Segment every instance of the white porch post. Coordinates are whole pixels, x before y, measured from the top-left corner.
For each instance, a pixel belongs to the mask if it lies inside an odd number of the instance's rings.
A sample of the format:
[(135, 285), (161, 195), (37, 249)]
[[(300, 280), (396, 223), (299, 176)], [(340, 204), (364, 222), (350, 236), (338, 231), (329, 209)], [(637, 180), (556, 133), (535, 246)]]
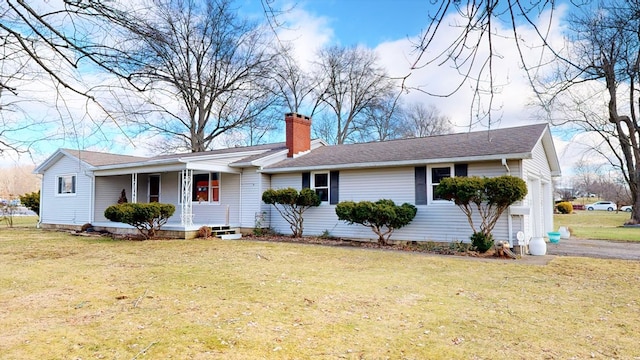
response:
[(182, 190), (181, 207), (182, 212), (181, 215), (181, 225), (186, 226), (193, 225), (192, 198), (192, 185), (193, 170), (186, 169), (182, 171), (182, 179), (181, 186)]
[(137, 173), (132, 173), (131, 176), (132, 181), (131, 186), (131, 202), (133, 203), (137, 203), (137, 188), (138, 188), (137, 184), (138, 180)]

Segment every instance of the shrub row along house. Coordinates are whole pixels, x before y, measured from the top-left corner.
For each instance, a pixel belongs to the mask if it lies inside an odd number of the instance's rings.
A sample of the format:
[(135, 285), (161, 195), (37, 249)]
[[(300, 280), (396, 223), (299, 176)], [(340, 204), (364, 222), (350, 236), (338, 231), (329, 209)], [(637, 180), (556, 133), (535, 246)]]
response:
[(560, 167), (549, 128), (546, 124), (400, 140), (331, 146), (310, 137), (311, 119), (294, 113), (285, 115), (287, 142), (147, 158), (77, 150), (60, 149), (35, 169), (38, 174), (42, 174), (41, 225), (46, 228), (78, 228), (86, 223), (115, 232), (132, 231), (127, 225), (107, 221), (103, 211), (125, 194), (129, 202), (160, 202), (174, 204), (177, 210), (163, 229), (166, 236), (191, 238), (202, 225), (224, 229), (250, 231), (257, 227), (269, 228), (284, 234), (290, 232), (288, 225), (276, 211), (260, 200), (264, 190), (292, 187), (298, 189), (311, 188), (321, 197), (322, 204), (305, 212), (304, 235), (319, 235), (327, 232), (336, 237), (371, 239), (374, 235), (368, 228), (339, 221), (335, 212), (337, 202), (388, 199), (400, 204), (407, 202), (417, 206), (417, 215), (411, 223), (394, 233), (392, 240), (427, 241), (467, 241), (472, 232), (466, 217), (456, 205), (434, 195), (434, 190), (442, 178), (462, 176), (491, 177), (508, 174), (526, 180), (528, 194), (524, 200), (511, 206), (494, 228), (494, 238), (518, 245), (515, 234), (524, 231), (526, 241), (533, 236), (542, 236), (553, 229), (552, 177), (560, 175)]

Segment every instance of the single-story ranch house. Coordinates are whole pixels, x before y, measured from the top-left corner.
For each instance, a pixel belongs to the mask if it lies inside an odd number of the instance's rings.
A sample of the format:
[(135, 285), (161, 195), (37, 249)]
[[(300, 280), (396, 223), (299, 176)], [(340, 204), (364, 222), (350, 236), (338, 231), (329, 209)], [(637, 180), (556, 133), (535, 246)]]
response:
[(79, 150), (59, 149), (34, 170), (42, 175), (40, 221), (43, 228), (79, 228), (86, 223), (115, 232), (135, 231), (127, 225), (108, 221), (103, 214), (107, 207), (117, 202), (123, 190), (129, 202), (158, 202), (175, 204), (176, 212), (163, 228), (169, 235), (184, 238), (195, 236), (197, 229), (204, 225), (231, 231), (250, 231), (257, 227), (269, 228), (284, 234), (290, 233), (289, 227), (277, 211), (261, 201), (262, 192), (270, 188), (312, 188), (322, 197), (322, 204), (305, 212), (304, 235), (320, 235), (326, 231), (333, 236), (349, 238), (374, 239), (374, 233), (367, 228), (339, 221), (334, 210), (338, 201), (353, 201), (391, 199), (398, 204), (409, 202), (419, 208), (416, 217), (409, 225), (396, 231), (390, 240), (429, 241), (468, 241), (471, 229), (464, 214), (452, 202), (435, 198), (433, 190), (442, 178), (453, 176), (498, 176), (508, 174), (524, 179), (529, 187), (526, 199), (510, 207), (493, 230), (495, 240), (508, 240), (511, 245), (521, 245), (515, 237), (520, 230), (525, 234), (525, 242), (533, 236), (543, 236), (553, 229), (552, 177), (560, 176), (560, 168), (549, 127), (545, 124), (399, 140), (331, 146), (322, 141), (310, 139), (311, 119), (294, 113), (286, 115), (286, 142), (282, 143), (223, 149), (197, 153), (166, 155), (147, 158)]

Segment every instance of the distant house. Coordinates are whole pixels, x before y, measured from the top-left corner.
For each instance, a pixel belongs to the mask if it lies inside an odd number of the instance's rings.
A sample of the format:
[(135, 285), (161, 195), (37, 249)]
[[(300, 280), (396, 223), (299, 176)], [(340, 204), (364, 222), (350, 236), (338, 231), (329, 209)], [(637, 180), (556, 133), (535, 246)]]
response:
[(553, 229), (553, 200), (552, 177), (560, 175), (559, 164), (548, 125), (540, 124), (494, 130), (379, 142), (330, 146), (321, 141), (310, 139), (311, 118), (289, 113), (285, 117), (286, 127), (286, 142), (265, 145), (145, 158), (76, 150), (60, 149), (35, 169), (36, 173), (42, 174), (41, 225), (47, 228), (77, 228), (86, 223), (114, 231), (132, 231), (128, 226), (108, 221), (102, 213), (108, 206), (116, 203), (123, 189), (130, 202), (160, 202), (176, 204), (177, 211), (164, 228), (174, 236), (191, 237), (200, 226), (249, 231), (257, 226), (269, 227), (278, 232), (289, 233), (289, 227), (279, 214), (261, 201), (261, 193), (268, 188), (312, 188), (322, 197), (322, 205), (305, 212), (305, 235), (319, 235), (326, 231), (337, 237), (371, 239), (375, 236), (369, 229), (339, 221), (334, 210), (338, 201), (391, 199), (398, 203), (410, 202), (418, 207), (418, 213), (412, 223), (394, 233), (392, 240), (431, 241), (467, 241), (472, 232), (464, 214), (451, 202), (435, 198), (433, 190), (442, 178), (453, 176), (496, 176), (509, 174), (526, 180), (529, 193), (524, 201), (513, 205), (494, 228), (494, 238), (519, 245), (514, 234), (522, 230), (526, 241), (533, 236), (542, 236)]

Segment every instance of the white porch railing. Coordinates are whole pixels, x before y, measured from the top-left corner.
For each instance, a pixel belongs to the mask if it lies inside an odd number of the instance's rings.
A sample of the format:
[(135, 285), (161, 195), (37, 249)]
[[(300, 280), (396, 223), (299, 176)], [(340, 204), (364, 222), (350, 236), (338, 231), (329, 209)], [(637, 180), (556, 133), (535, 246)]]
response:
[(138, 178), (138, 174), (136, 173), (132, 173), (131, 176), (131, 182), (132, 180), (131, 187), (131, 202), (133, 203), (137, 203), (137, 198)]
[(192, 182), (193, 174), (193, 170), (187, 169), (182, 170), (181, 188), (181, 222), (182, 226), (189, 226), (193, 225), (193, 218), (192, 195), (193, 184)]

